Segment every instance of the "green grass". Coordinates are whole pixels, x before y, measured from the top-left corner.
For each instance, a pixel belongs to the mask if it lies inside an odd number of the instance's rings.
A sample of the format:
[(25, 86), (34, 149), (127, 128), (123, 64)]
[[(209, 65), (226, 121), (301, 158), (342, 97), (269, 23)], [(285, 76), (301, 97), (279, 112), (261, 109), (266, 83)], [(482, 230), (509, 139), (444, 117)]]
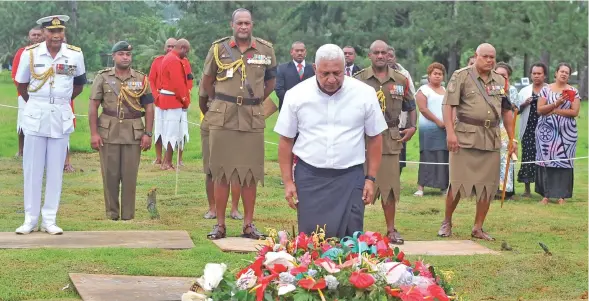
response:
[[(71, 283), (68, 289), (62, 290), (69, 282), (68, 272), (164, 276), (199, 276), (206, 262), (227, 262), (231, 271), (243, 267), (253, 256), (220, 252), (206, 237), (215, 221), (203, 219), (207, 204), (201, 167), (199, 127), (191, 126), (190, 139), (184, 158), (186, 166), (180, 171), (178, 195), (174, 194), (175, 173), (157, 171), (150, 163), (154, 157), (154, 151), (143, 154), (139, 176), (136, 220), (129, 222), (113, 222), (105, 219), (98, 154), (91, 151), (87, 119), (79, 117), (76, 131), (71, 137), (74, 166), (84, 171), (64, 175), (62, 199), (58, 217), (59, 225), (67, 231), (102, 230), (188, 230), (196, 246), (190, 250), (126, 249), (120, 248), (62, 250), (56, 249), (0, 250), (0, 300), (80, 300)], [(454, 256), (420, 256), (440, 269), (455, 271), (454, 286), (470, 300), (578, 300), (586, 292), (588, 279), (587, 238), (587, 160), (581, 160), (576, 163), (574, 197), (565, 206), (551, 205), (545, 207), (537, 204), (538, 196), (506, 203), (502, 209), (497, 201), (493, 203), (484, 228), (497, 238), (497, 242), (481, 242), (484, 246), (499, 251), (502, 240), (508, 242), (517, 252), (504, 252), (500, 255)], [(18, 148), (15, 130), (16, 110), (0, 107), (0, 231), (11, 232), (23, 222), (21, 161), (12, 157)], [(411, 196), (416, 189), (417, 167), (410, 164), (402, 174), (402, 198), (398, 211), (398, 228), (406, 240), (438, 240), (436, 234), (443, 216), (444, 204), (443, 197), (433, 190), (427, 190), (423, 199)], [(256, 222), (259, 228), (271, 227), (289, 229), (296, 223), (296, 214), (286, 204), (280, 184), (276, 145), (266, 144), (266, 186), (259, 189), (256, 211)], [(456, 210), (453, 239), (469, 239), (474, 216), (474, 203), (465, 199)], [(374, 231), (386, 231), (380, 206), (369, 206), (366, 211), (365, 228)], [(587, 106), (585, 102), (577, 124), (580, 132), (577, 156), (587, 156)], [(150, 221), (145, 205), (145, 195), (151, 187), (158, 187), (158, 204), (161, 220)], [(14, 86), (0, 83), (0, 104), (16, 105)], [(76, 113), (86, 114), (89, 86), (77, 100)], [(416, 135), (408, 146), (408, 160), (418, 160), (418, 140)], [(266, 141), (277, 142), (279, 137), (271, 131), (277, 115), (267, 120)], [(228, 220), (228, 235), (235, 236), (241, 232), (240, 222)], [(199, 108), (194, 104), (189, 111), (189, 120), (198, 122)], [(538, 245), (540, 241), (549, 246), (553, 256), (545, 256)], [(517, 194), (523, 193), (523, 186), (517, 184)]]

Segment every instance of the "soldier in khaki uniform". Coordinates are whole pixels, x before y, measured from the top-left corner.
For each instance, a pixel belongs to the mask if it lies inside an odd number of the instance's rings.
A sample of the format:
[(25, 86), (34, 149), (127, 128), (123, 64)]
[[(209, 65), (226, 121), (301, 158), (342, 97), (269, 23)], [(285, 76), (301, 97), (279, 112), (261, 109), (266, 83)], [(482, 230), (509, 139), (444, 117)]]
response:
[[(114, 220), (129, 220), (134, 218), (135, 208), (136, 184), (141, 152), (150, 149), (153, 123), (154, 118), (153, 99), (146, 75), (130, 68), (132, 59), (131, 54), (132, 47), (125, 40), (115, 44), (112, 49), (112, 56), (115, 64), (115, 68), (108, 68), (99, 72), (93, 83), (90, 99), (89, 116), (92, 148), (99, 151), (102, 171), (106, 214), (108, 218)], [(97, 113), (99, 105), (103, 106), (102, 114), (97, 119)], [(121, 206), (119, 206), (119, 190), (121, 190)], [(145, 125), (141, 119), (145, 114)]]
[[(355, 78), (367, 84), (375, 89), (384, 117), (389, 128), (382, 133), (382, 159), (376, 179), (376, 187), (373, 202), (380, 196), (387, 226), (387, 236), (391, 243), (403, 245), (404, 241), (395, 227), (395, 220), (396, 204), (400, 198), (400, 168), (399, 155), (403, 147), (403, 142), (410, 140), (416, 130), (415, 126), (416, 118), (416, 106), (414, 96), (409, 90), (409, 80), (398, 71), (387, 66), (387, 51), (389, 47), (385, 42), (378, 40), (371, 45), (369, 56), (372, 62), (371, 66), (360, 71), (354, 75)], [(407, 128), (400, 133), (399, 128), (399, 117), (402, 111), (408, 112), (409, 118)], [(401, 134), (405, 135), (401, 139)]]
[[(494, 71), (495, 59), (496, 52), (493, 46), (485, 43), (478, 46), (475, 55), (475, 64), (455, 71), (449, 82), (444, 100), (443, 116), (446, 129), (449, 154), (449, 163), (450, 183), (447, 195), (445, 218), (438, 233), (439, 236), (448, 237), (452, 235), (452, 215), (461, 197), (468, 197), (474, 194), (477, 200), (477, 205), (475, 221), (471, 237), (487, 240), (494, 240), (482, 227), (494, 195), (499, 184), (500, 149), (501, 143), (499, 126), (501, 115), (508, 133), (512, 134), (512, 107), (509, 102), (504, 78)], [(452, 109), (456, 109), (456, 124), (452, 116)]]
[(231, 25), (234, 35), (214, 41), (205, 60), (203, 86), (212, 101), (209, 107), (201, 105), (201, 109), (207, 110), (206, 115), (210, 130), (209, 135), (210, 150), (209, 165), (214, 185), (217, 224), (207, 238), (212, 239), (226, 238), (225, 213), (229, 192), (229, 185), (240, 185), (244, 206), (244, 215), (243, 237), (257, 239), (265, 236), (253, 225), (254, 208), (258, 181), (263, 185), (264, 167), (264, 135), (265, 121), (262, 103), (274, 89), (276, 73), (276, 57), (271, 43), (251, 35), (253, 24), (251, 13), (245, 9), (237, 9), (232, 16)]

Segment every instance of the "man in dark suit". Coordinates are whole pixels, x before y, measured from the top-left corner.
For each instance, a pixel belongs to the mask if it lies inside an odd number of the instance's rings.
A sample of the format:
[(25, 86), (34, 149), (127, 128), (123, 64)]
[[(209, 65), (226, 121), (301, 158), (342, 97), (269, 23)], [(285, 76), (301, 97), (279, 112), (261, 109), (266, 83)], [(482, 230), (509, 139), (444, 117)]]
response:
[(304, 43), (299, 41), (297, 41), (292, 44), (290, 52), (292, 59), (290, 62), (282, 64), (278, 67), (277, 72), (275, 92), (279, 99), (279, 110), (281, 109), (285, 93), (290, 89), (302, 81), (315, 75), (312, 65), (305, 62), (306, 50)]
[(345, 75), (349, 76), (353, 76), (354, 74), (362, 69), (358, 66), (354, 64), (354, 63), (356, 56), (356, 52), (354, 47), (350, 46), (344, 46), (343, 48), (345, 59)]

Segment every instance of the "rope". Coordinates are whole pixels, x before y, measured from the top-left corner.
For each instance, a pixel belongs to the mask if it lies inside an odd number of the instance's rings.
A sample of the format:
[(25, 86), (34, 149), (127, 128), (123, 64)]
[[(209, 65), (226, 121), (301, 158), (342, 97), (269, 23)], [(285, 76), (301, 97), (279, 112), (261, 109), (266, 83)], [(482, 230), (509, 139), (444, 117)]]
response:
[[(521, 164), (519, 165), (528, 164), (546, 163), (551, 162), (558, 162), (575, 160), (588, 159), (589, 156), (585, 156), (583, 157), (578, 157), (567, 159), (558, 159), (541, 161), (511, 162), (510, 165)], [(449, 163), (429, 162), (407, 161), (398, 161), (401, 163), (414, 164), (421, 165), (449, 165)], [(18, 107), (8, 105), (0, 104), (0, 107), (4, 107), (18, 109)], [(190, 124), (200, 127), (200, 124), (194, 122), (184, 121)], [(263, 141), (267, 144), (273, 145), (277, 145), (279, 144), (274, 142), (268, 141)], [(88, 115), (76, 114), (74, 116), (84, 117), (88, 117)]]

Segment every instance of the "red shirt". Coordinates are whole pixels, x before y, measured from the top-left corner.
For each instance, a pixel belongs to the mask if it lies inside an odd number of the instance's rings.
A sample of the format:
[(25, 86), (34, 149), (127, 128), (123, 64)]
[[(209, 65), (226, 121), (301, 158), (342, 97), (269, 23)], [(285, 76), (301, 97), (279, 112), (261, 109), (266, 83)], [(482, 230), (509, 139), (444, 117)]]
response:
[(159, 88), (160, 90), (159, 84), (161, 64), (164, 57), (164, 55), (162, 55), (157, 57), (153, 60), (148, 78), (149, 80), (151, 90), (155, 101), (154, 104), (159, 107), (158, 99), (159, 93)]
[(189, 60), (186, 57), (182, 59), (182, 63), (183, 63), (185, 73), (187, 77), (187, 81), (186, 82), (187, 86), (188, 94), (187, 98), (190, 100), (190, 92), (193, 86), (193, 77), (191, 67)]
[(165, 90), (173, 92), (176, 95), (165, 95), (160, 93), (158, 98), (159, 100), (159, 107), (162, 109), (171, 109), (182, 108), (187, 109), (190, 103), (190, 100), (188, 96), (187, 75), (185, 72), (185, 68), (182, 60), (175, 51), (171, 51), (165, 55), (161, 63), (160, 80), (159, 79), (160, 84), (159, 88)]
[[(23, 48), (18, 49), (13, 59), (12, 66), (11, 75), (14, 83), (17, 88), (19, 83), (15, 81), (15, 77), (17, 72), (21, 56), (25, 49), (25, 47), (21, 47)], [(17, 90), (17, 95), (20, 96), (20, 95)]]

